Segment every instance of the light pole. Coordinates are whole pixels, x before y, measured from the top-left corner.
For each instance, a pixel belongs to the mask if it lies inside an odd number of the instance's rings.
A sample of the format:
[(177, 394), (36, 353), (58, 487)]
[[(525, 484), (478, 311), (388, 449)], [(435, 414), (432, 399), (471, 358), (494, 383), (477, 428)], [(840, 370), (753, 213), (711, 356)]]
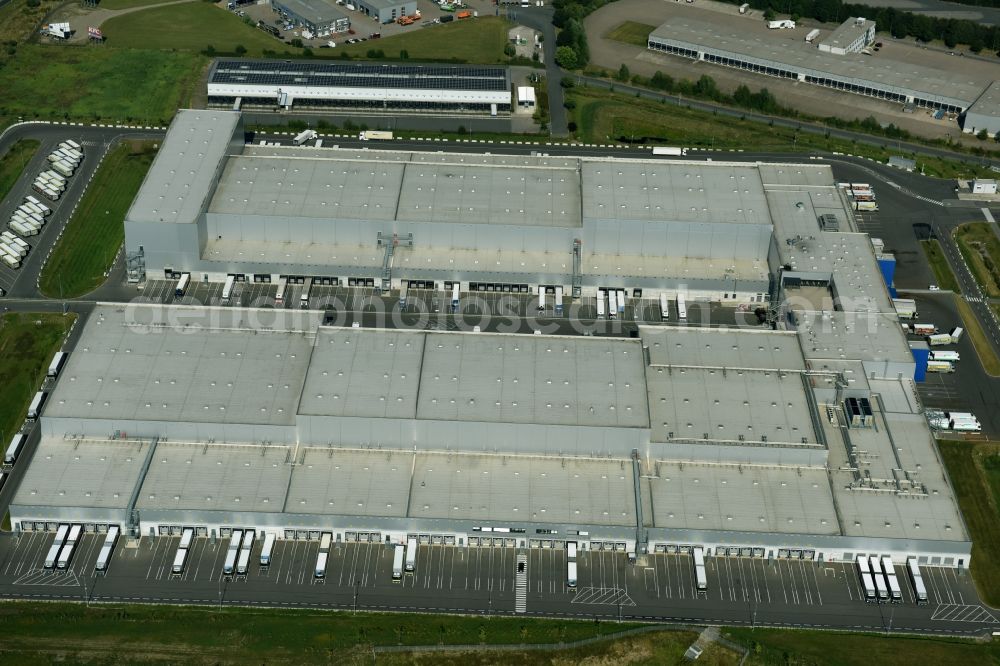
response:
[(355, 580), (354, 583), (354, 592), (353, 611), (355, 615), (357, 612), (358, 598), (359, 590), (358, 592), (359, 585), (359, 581)]

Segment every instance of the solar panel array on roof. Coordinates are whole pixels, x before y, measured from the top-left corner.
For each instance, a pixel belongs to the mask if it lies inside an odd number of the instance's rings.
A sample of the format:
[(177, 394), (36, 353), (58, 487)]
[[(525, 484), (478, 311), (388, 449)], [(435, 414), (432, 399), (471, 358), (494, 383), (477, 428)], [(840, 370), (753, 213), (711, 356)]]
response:
[(334, 87), (375, 87), (407, 89), (464, 90), (489, 91), (507, 90), (509, 86), (506, 69), (502, 67), (435, 65), (410, 65), (359, 63), (303, 63), (236, 61), (219, 61), (210, 76), (210, 83), (223, 84), (247, 84)]

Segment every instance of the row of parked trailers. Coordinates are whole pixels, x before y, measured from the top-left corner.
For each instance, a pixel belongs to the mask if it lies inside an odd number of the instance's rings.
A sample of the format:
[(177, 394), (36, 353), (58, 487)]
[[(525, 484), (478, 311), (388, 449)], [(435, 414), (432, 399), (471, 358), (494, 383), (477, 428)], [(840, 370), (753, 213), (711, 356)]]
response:
[[(858, 555), (856, 559), (856, 565), (867, 603), (903, 603), (902, 590), (891, 558), (887, 556), (879, 557), (874, 555), (870, 556)], [(927, 603), (928, 598), (916, 558), (910, 557), (907, 561), (906, 568), (913, 586), (916, 603), (921, 604)]]
[(415, 572), (416, 562), (416, 558), (418, 543), (416, 538), (410, 537), (405, 544), (397, 544), (394, 546), (392, 578), (393, 582), (399, 582), (402, 580), (404, 573), (411, 574)]
[[(69, 568), (71, 562), (82, 533), (83, 526), (79, 524), (60, 524), (57, 529), (56, 535), (53, 543), (50, 547), (43, 563), (45, 569), (65, 570)], [(106, 572), (111, 557), (121, 529), (113, 524), (107, 531), (95, 565), (95, 571)]]
[(49, 169), (40, 173), (33, 183), (33, 189), (52, 201), (57, 201), (66, 189), (68, 179), (73, 176), (83, 159), (82, 147), (76, 142), (69, 139), (60, 143), (56, 150), (46, 157), (49, 164)]
[[(4, 465), (9, 466), (15, 463), (26, 440), (25, 434), (16, 433), (9, 444), (4, 456)], [(46, 373), (47, 378), (55, 378), (61, 370), (68, 356), (67, 352), (60, 351), (55, 354)], [(38, 391), (32, 400), (27, 411), (27, 419), (36, 420), (40, 414), (42, 405), (46, 396), (45, 391)]]
[(868, 183), (838, 183), (838, 187), (843, 190), (848, 197), (854, 210), (861, 211), (877, 211), (878, 209), (874, 191)]

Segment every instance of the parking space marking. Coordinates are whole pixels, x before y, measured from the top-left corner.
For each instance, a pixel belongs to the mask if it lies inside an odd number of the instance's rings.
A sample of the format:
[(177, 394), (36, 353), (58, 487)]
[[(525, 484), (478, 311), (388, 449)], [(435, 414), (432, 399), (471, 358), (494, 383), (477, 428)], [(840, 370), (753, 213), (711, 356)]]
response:
[(936, 607), (931, 617), (932, 620), (954, 622), (979, 623), (997, 624), (1000, 623), (992, 613), (986, 608), (980, 605), (950, 604), (943, 604)]

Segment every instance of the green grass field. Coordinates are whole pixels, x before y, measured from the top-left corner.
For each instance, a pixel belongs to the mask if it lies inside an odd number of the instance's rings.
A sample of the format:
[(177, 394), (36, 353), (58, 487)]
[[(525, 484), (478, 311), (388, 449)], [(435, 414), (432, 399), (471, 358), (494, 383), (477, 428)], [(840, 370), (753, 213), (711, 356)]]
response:
[(646, 48), (649, 34), (655, 29), (655, 26), (645, 24), (631, 21), (626, 21), (607, 32), (605, 36), (609, 39)]
[(113, 10), (117, 10), (162, 4), (171, 0), (99, 0), (98, 5), (98, 9)]
[(248, 56), (260, 56), (264, 50), (300, 52), (246, 23), (232, 12), (205, 2), (197, 1), (189, 3), (148, 9), (115, 17), (105, 22), (102, 28), (109, 48), (156, 49), (200, 52), (211, 45), (218, 52), (232, 53), (239, 44), (246, 48)]
[(921, 241), (922, 246), (936, 280), (936, 283), (939, 288), (945, 290), (950, 290), (956, 293), (961, 293), (960, 287), (955, 276), (942, 251), (939, 241), (933, 239)]
[(400, 52), (405, 49), (411, 61), (448, 61), (484, 64), (505, 63), (510, 59), (502, 53), (507, 41), (507, 33), (510, 26), (506, 20), (499, 17), (480, 17), (475, 19), (457, 20), (450, 23), (423, 27), (414, 24), (401, 34), (352, 45), (339, 45), (333, 49), (317, 49), (316, 54), (333, 57), (345, 53), (364, 58), (369, 50), (381, 50), (387, 59), (395, 60), (400, 58)]
[(370, 645), (398, 645), (543, 643), (576, 640), (626, 629), (636, 625), (515, 618), (382, 614), (316, 612), (281, 609), (224, 609), (159, 606), (91, 606), (57, 603), (0, 604), (0, 651), (10, 663), (32, 663), (52, 660), (56, 650), (66, 662), (130, 663), (129, 655), (141, 660), (162, 662), (302, 664), (323, 663), (371, 663)]
[(1000, 240), (987, 222), (974, 222), (961, 225), (955, 230), (954, 236), (965, 260), (976, 279), (984, 294), (989, 297), (1000, 297)]
[(35, 140), (21, 140), (14, 144), (8, 152), (0, 160), (0, 201), (6, 198), (11, 189), (37, 150), (40, 144)]
[(986, 373), (995, 377), (1000, 376), (1000, 360), (997, 356), (978, 319), (968, 303), (959, 296), (955, 295), (955, 302), (963, 322), (963, 326), (973, 343), (980, 361)]
[(0, 403), (0, 440), (7, 444), (24, 419), (30, 400), (41, 384), (52, 357), (61, 345), (75, 315), (20, 313), (6, 313), (0, 320), (0, 384), (4, 398)]
[[(964, 518), (971, 534), (973, 545), (971, 567), (973, 576), (980, 594), (986, 603), (995, 607), (1000, 605), (1000, 513), (996, 497), (998, 479), (1000, 472), (996, 467), (1000, 445), (983, 442), (940, 442), (940, 448)], [(993, 467), (988, 472), (984, 470), (987, 458)], [(1000, 659), (1000, 654), (995, 654), (994, 659)]]
[[(707, 148), (786, 152), (838, 152), (869, 157), (883, 164), (892, 153), (886, 149), (767, 124), (763, 122), (745, 120), (638, 98), (634, 95), (588, 87), (568, 89), (566, 98), (576, 103), (576, 108), (570, 112), (570, 120), (576, 123), (575, 138), (586, 143), (604, 143), (612, 141)], [(943, 159), (919, 157), (919, 164), (926, 175), (943, 178), (952, 178), (973, 168), (958, 162)]]
[(124, 239), (123, 220), (152, 162), (155, 152), (151, 144), (139, 142), (125, 142), (110, 152), (99, 169), (41, 273), (39, 285), (42, 292), (52, 298), (82, 296), (101, 285)]
[(1000, 657), (1000, 646), (996, 642), (984, 643), (958, 639), (888, 637), (869, 634), (852, 634), (837, 632), (730, 628), (722, 631), (725, 635), (752, 649), (745, 663), (749, 666), (800, 665), (873, 666), (891, 666), (985, 664), (995, 664)]
[(167, 124), (178, 108), (187, 105), (207, 59), (199, 55), (187, 53), (90, 47), (23, 45), (18, 48), (18, 56), (0, 69), (0, 90), (5, 91), (0, 104), (0, 119), (34, 118), (92, 120)]

